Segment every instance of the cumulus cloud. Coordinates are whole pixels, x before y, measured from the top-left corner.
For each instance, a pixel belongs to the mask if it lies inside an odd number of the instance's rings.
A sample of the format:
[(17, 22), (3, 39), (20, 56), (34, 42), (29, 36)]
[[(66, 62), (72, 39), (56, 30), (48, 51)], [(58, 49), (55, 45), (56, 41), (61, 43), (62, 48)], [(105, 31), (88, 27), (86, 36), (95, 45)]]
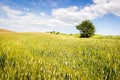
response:
[(0, 25), (3, 26), (9, 26), (9, 27), (17, 29), (17, 31), (43, 31), (54, 30), (55, 27), (60, 27), (58, 28), (62, 27), (71, 26), (70, 24), (64, 22), (53, 18), (54, 17), (49, 16), (44, 13), (37, 14), (26, 12), (25, 12), (18, 10), (14, 10), (10, 8), (7, 6), (3, 6), (2, 8), (5, 13), (6, 11), (7, 18), (0, 18)]
[(78, 8), (77, 6), (72, 6), (67, 8), (53, 9), (52, 12), (52, 17), (54, 17), (54, 18), (59, 20), (62, 21), (66, 22), (67, 23), (74, 23), (81, 20), (79, 16), (80, 15), (79, 12), (78, 10), (77, 12)]
[(25, 11), (11, 9), (10, 7), (6, 6), (2, 6), (2, 10), (6, 13), (7, 17), (8, 18), (0, 18), (0, 25), (5, 26), (11, 26), (9, 27), (14, 28), (18, 30), (19, 31), (23, 31), (21, 30), (28, 31), (41, 31), (54, 30), (55, 28), (68, 27), (73, 27), (83, 20), (87, 19), (91, 19), (90, 20), (98, 18), (108, 14), (111, 13), (117, 16), (120, 16), (120, 5), (116, 5), (119, 3), (120, 3), (120, 0), (93, 0), (93, 4), (86, 6), (83, 8), (82, 9), (76, 6), (72, 6), (64, 8), (53, 9), (51, 12), (51, 16), (50, 14), (49, 16), (44, 13), (37, 14), (28, 12), (23, 12)]
[(3, 6), (2, 8), (6, 13), (15, 14), (22, 14), (22, 11), (18, 10), (13, 10), (11, 9), (7, 6)]
[(54, 9), (52, 12), (52, 16), (56, 18), (57, 19), (67, 22), (80, 22), (82, 20), (88, 19), (92, 20), (90, 19), (95, 19), (99, 17), (101, 17), (107, 14), (111, 13), (115, 15), (120, 16), (120, 5), (116, 5), (119, 3), (120, 3), (120, 0), (93, 0), (93, 3), (95, 4), (92, 4), (83, 8), (84, 9), (78, 9), (80, 8), (76, 6), (72, 6), (67, 8)]
[(92, 1), (96, 4), (94, 5), (98, 7), (98, 10), (101, 9), (105, 12), (103, 15), (106, 13), (113, 13), (115, 15), (120, 16), (120, 5), (117, 3), (120, 3), (120, 0), (94, 0)]

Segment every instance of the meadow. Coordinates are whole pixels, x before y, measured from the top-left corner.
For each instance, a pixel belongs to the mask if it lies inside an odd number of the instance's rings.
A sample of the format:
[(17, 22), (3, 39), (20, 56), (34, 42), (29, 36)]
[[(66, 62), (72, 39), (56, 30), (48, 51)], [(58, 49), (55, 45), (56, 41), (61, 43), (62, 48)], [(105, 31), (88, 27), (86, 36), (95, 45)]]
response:
[(0, 80), (120, 80), (120, 36), (94, 36), (90, 38), (81, 38), (80, 39), (78, 35), (55, 34), (49, 33), (0, 33)]

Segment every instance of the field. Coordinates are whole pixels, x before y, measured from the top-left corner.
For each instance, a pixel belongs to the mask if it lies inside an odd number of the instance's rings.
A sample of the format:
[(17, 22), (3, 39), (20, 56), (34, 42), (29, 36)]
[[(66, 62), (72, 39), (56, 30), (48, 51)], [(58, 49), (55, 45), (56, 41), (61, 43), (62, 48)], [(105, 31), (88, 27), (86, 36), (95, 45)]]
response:
[(80, 38), (76, 35), (57, 34), (47, 33), (0, 33), (0, 80), (120, 80), (120, 36), (96, 36), (89, 38)]

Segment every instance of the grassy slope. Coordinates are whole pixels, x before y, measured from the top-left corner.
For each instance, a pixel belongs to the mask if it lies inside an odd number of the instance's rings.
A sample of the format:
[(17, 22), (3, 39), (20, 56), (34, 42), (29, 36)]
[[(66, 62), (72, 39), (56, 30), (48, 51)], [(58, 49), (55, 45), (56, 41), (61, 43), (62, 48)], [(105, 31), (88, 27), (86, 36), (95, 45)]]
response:
[(112, 37), (108, 38), (102, 37), (103, 38), (98, 37), (88, 38), (90, 39), (84, 38), (79, 38), (75, 35), (67, 35), (44, 33), (20, 33), (18, 34), (0, 34), (0, 56), (1, 54), (0, 61), (0, 66), (1, 64), (0, 73), (0, 78), (3, 79), (7, 79), (11, 80), (16, 78), (23, 79), (29, 79), (27, 78), (36, 79), (46, 79), (50, 80), (54, 79), (77, 80), (75, 79), (81, 80), (79, 79), (86, 80), (99, 80), (97, 79), (106, 80), (120, 80), (120, 54), (119, 56), (120, 48), (120, 41), (119, 37), (112, 38)]
[(0, 28), (0, 33), (14, 33), (14, 31), (7, 30)]

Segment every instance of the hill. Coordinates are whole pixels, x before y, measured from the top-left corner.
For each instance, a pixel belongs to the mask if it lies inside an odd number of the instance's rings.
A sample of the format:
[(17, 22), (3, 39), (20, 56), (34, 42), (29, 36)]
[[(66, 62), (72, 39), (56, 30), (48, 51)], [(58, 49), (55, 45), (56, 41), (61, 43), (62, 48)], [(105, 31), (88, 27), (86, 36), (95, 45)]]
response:
[(110, 37), (101, 36), (97, 35), (93, 37), (89, 38), (79, 38), (79, 35), (75, 34), (69, 35), (61, 34), (41, 33), (15, 33), (15, 35), (11, 34), (6, 34), (5, 32), (5, 35), (0, 35), (0, 76), (1, 80), (12, 80), (16, 79), (27, 80), (39, 80), (37, 79), (44, 80), (120, 80), (120, 75), (119, 77), (120, 69), (120, 62), (119, 64), (120, 58), (120, 39), (116, 37), (115, 39), (114, 36)]
[(14, 33), (14, 31), (12, 31), (0, 28), (0, 33), (12, 33), (10, 32)]

